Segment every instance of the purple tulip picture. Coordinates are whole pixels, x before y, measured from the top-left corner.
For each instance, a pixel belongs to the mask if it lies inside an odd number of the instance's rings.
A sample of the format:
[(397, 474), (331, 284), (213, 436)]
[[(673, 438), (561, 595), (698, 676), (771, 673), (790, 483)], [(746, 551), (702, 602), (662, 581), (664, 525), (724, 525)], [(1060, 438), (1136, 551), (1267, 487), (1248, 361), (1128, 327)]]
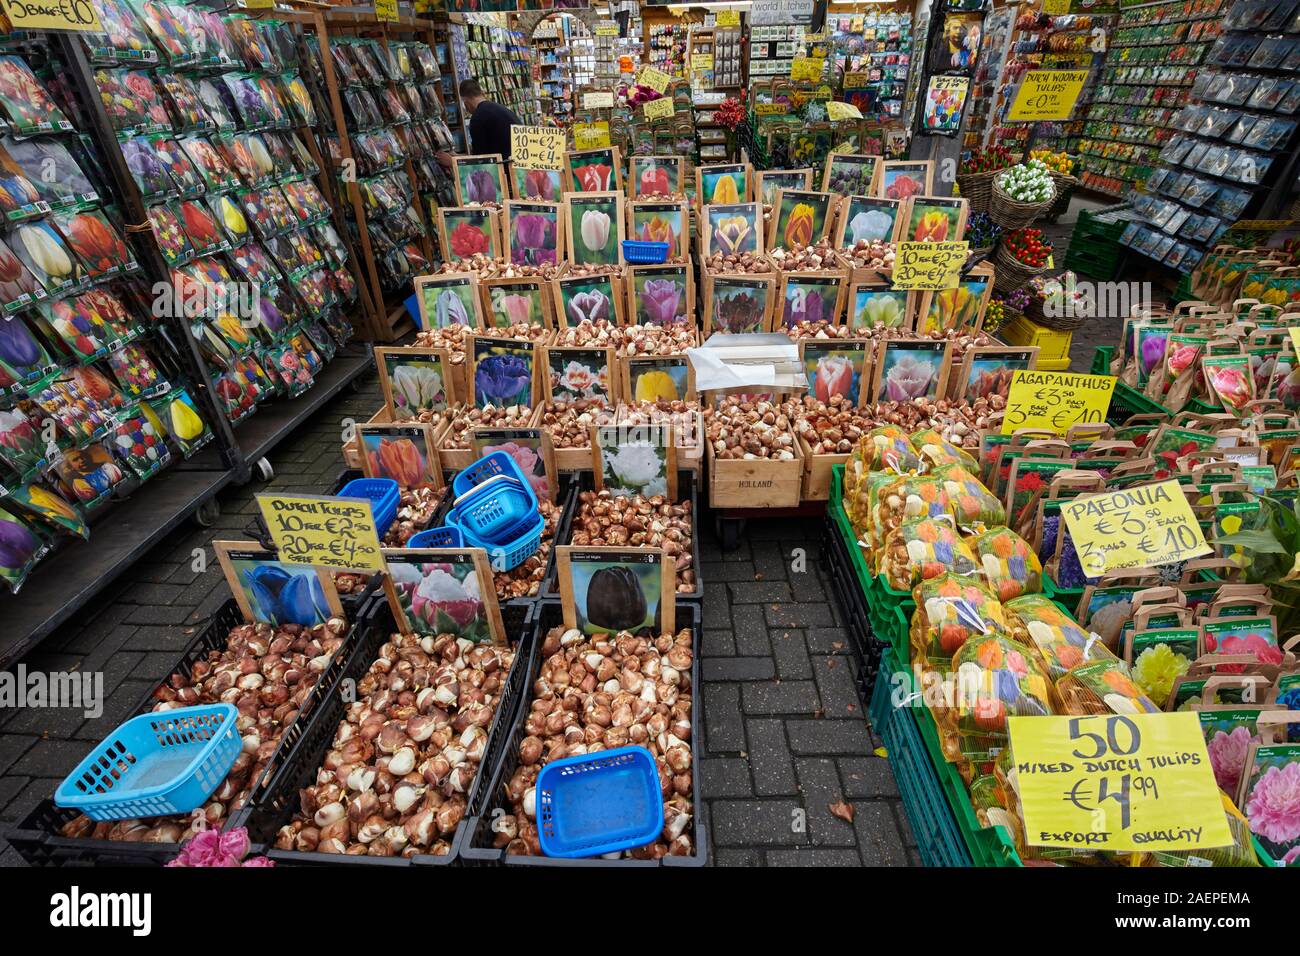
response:
[(802, 286), (788, 286), (784, 303), (783, 322), (787, 327), (801, 321), (817, 322), (823, 319), (825, 310), (825, 303), (821, 292), (816, 290), (809, 292)]
[[(673, 279), (647, 279), (642, 288), (640, 299), (641, 307), (640, 311), (644, 314), (644, 321), (650, 324), (661, 325), (674, 324), (685, 320), (685, 316), (681, 311), (685, 296), (683, 284)], [(643, 317), (639, 315), (638, 321)]]
[(21, 584), (31, 563), (35, 560), (42, 548), (41, 540), (22, 523), (5, 511), (0, 510), (0, 575), (14, 588)]
[(0, 321), (0, 359), (11, 369), (19, 373), (19, 377), (27, 377), (47, 362), (47, 357), (26, 326), (20, 319), (12, 318)]
[(497, 180), (493, 173), (487, 170), (477, 169), (468, 172), (464, 184), (465, 200), (470, 203), (486, 203), (499, 201), (500, 197)]
[(587, 320), (593, 321), (610, 319), (610, 299), (603, 293), (596, 290), (577, 293), (566, 305), (566, 312), (570, 321), (574, 324)]
[(519, 353), (502, 352), (479, 359), (476, 364), (474, 374), (474, 386), (476, 403), (480, 408), (488, 405), (505, 406), (530, 403), (532, 382), (532, 364), (530, 359)]
[(540, 214), (519, 214), (513, 218), (513, 234), (511, 244), (511, 260), (517, 264), (553, 264), (556, 260), (557, 250), (556, 245), (557, 235), (555, 218)]

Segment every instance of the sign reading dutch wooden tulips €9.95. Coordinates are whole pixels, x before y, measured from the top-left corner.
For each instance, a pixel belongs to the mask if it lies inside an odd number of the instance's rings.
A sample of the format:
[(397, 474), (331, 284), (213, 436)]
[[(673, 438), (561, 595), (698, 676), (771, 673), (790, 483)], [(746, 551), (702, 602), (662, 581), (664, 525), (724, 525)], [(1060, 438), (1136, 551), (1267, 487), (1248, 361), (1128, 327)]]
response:
[(515, 126), (510, 127), (511, 143), (511, 161), (517, 167), (528, 169), (562, 170), (566, 148), (566, 134), (562, 128), (554, 127)]
[(1010, 122), (1061, 121), (1069, 119), (1089, 74), (1088, 70), (1036, 70), (1025, 74), (1011, 104), (1007, 117)]
[(370, 502), (366, 499), (303, 495), (257, 495), (257, 500), (269, 533), (282, 562), (329, 568), (368, 571), (386, 571)]
[(1175, 478), (1152, 484), (1068, 500), (1062, 504), (1061, 511), (1086, 577), (1095, 578), (1109, 571), (1158, 566), (1202, 556), (1212, 552), (1184, 492)]
[[(1233, 842), (1198, 718), (1193, 712), (1010, 717), (1008, 725), (1027, 843), (1032, 846), (1135, 852), (1184, 851), (1230, 846)], [(1117, 683), (1127, 679), (1118, 668), (1111, 670)], [(1114, 695), (1117, 701), (1132, 699), (1117, 688)]]

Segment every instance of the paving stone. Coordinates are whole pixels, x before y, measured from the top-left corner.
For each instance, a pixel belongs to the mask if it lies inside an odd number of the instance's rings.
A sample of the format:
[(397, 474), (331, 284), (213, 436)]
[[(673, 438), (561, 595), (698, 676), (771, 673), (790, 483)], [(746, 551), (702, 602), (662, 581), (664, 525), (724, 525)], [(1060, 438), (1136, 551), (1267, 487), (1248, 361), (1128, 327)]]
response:
[(783, 581), (760, 581), (762, 582), (733, 583), (726, 585), (733, 604), (761, 604), (773, 602), (785, 602), (793, 600), (789, 585)]
[(830, 717), (845, 717), (862, 716), (864, 711), (857, 687), (852, 661), (837, 657), (814, 657), (811, 662), (825, 716)]
[(846, 798), (898, 797), (898, 791), (896, 782), (887, 758), (883, 757), (871, 756), (867, 757), (842, 757), (837, 760), (841, 780)]
[(715, 851), (711, 857), (711, 862), (715, 865), (723, 867), (757, 867), (762, 866), (761, 854), (757, 850), (744, 849), (722, 848)]
[(743, 707), (746, 714), (765, 715), (775, 714), (812, 716), (819, 708), (816, 686), (812, 681), (778, 681), (779, 682), (745, 684), (742, 688)]
[(835, 762), (828, 758), (802, 758), (795, 761), (796, 775), (808, 815), (808, 830), (811, 843), (819, 845), (852, 846), (856, 843), (853, 826), (848, 822), (834, 816), (829, 809), (830, 805), (843, 799), (843, 792)]
[(734, 636), (731, 630), (711, 629), (706, 627), (703, 634), (702, 649), (702, 656), (706, 658), (715, 657), (733, 656), (736, 650)]
[(775, 719), (751, 719), (745, 722), (749, 740), (747, 755), (754, 781), (754, 792), (759, 796), (784, 796), (797, 793), (797, 783), (783, 721)]
[(701, 577), (707, 584), (737, 582), (751, 582), (756, 580), (754, 566), (749, 562), (738, 562), (716, 561), (716, 562), (701, 562)]
[(83, 708), (77, 707), (23, 707), (14, 709), (14, 716), (4, 724), (4, 733), (63, 739), (72, 737), (86, 719)]
[(0, 776), (0, 820), (10, 819), (5, 812), (5, 808), (30, 784), (31, 778), (17, 775)]
[[(51, 798), (67, 771), (63, 771), (56, 777), (38, 777), (26, 778), (26, 784), (5, 807), (0, 814), (0, 820), (7, 824), (23, 821), (41, 801)], [(84, 751), (84, 744), (78, 744)]]
[(710, 808), (714, 842), (720, 846), (793, 846), (807, 843), (807, 834), (798, 830), (804, 809), (795, 800), (749, 801), (714, 800)]
[(774, 541), (757, 542), (753, 543), (753, 566), (756, 574), (764, 581), (784, 581), (790, 573), (790, 565), (793, 560), (792, 549), (783, 549), (779, 543)]
[(722, 583), (716, 583), (705, 578), (703, 605), (708, 608), (715, 626), (721, 626), (730, 622), (730, 618), (727, 585)]
[(0, 774), (8, 773), (10, 768), (30, 749), (36, 740), (34, 736), (23, 734), (16, 734), (0, 733)]
[(94, 613), (77, 614), (77, 625), (61, 628), (57, 634), (43, 642), (40, 646), (72, 654), (86, 654), (99, 647), (106, 637), (121, 627), (121, 623), (132, 610), (132, 606), (125, 604), (111, 604)]
[(742, 535), (737, 547), (729, 551), (725, 550), (721, 552), (723, 561), (734, 562), (747, 562), (751, 560), (752, 554), (749, 541)]
[(160, 583), (166, 581), (176, 568), (176, 561), (171, 560), (165, 561), (156, 560), (133, 566), (130, 573), (132, 582), (155, 582)]
[(765, 617), (769, 626), (775, 628), (800, 628), (820, 626), (830, 626), (836, 623), (830, 605), (824, 602), (815, 604), (773, 603), (765, 606)]
[(852, 643), (848, 630), (842, 627), (811, 627), (804, 630), (808, 651), (813, 654), (824, 654), (847, 655), (852, 653)]
[(764, 656), (771, 653), (767, 624), (765, 620), (762, 605), (741, 605), (734, 608), (731, 615), (732, 626), (735, 639), (736, 653), (743, 656)]
[(854, 828), (858, 839), (858, 848), (864, 864), (870, 866), (901, 866), (907, 864), (906, 844), (900, 822), (894, 811), (895, 807), (885, 801), (862, 801), (855, 804)]
[(730, 684), (706, 684), (704, 688), (704, 706), (707, 748), (712, 754), (737, 753), (745, 750), (745, 728), (741, 713), (738, 686)]
[(806, 680), (813, 676), (812, 667), (804, 640), (803, 630), (783, 630), (769, 632), (770, 641), (777, 666), (777, 672), (782, 680)]
[(126, 619), (126, 623), (145, 625), (157, 625), (178, 624), (184, 621), (192, 610), (192, 606), (151, 605), (151, 606), (137, 606)]
[(754, 795), (748, 764), (743, 758), (708, 758), (700, 761), (703, 791), (709, 799), (732, 797), (746, 797)]
[(41, 741), (39, 746), (34, 747), (16, 761), (8, 772), (38, 777), (64, 777), (86, 754), (84, 743), (77, 741), (49, 739)]
[(122, 650), (139, 651), (172, 650), (177, 657), (195, 638), (199, 630), (191, 625), (177, 623), (167, 626), (152, 626), (140, 627), (122, 646)]
[(863, 720), (824, 719), (820, 720), (792, 720), (787, 722), (786, 728), (793, 752), (797, 754), (860, 755), (872, 752), (872, 740)]
[[(104, 662), (123, 649), (128, 641), (135, 635), (139, 628), (135, 625), (120, 624), (105, 632), (99, 633), (94, 643), (79, 652), (84, 655), (81, 660), (79, 669), (84, 670), (98, 669)], [(123, 605), (123, 609), (130, 610), (130, 606)], [(90, 643), (87, 637), (86, 644)]]
[(775, 849), (766, 851), (766, 861), (768, 866), (779, 867), (856, 867), (861, 865), (859, 854), (853, 849), (835, 849), (815, 847), (803, 847), (794, 849)]
[(771, 657), (732, 657), (728, 658), (705, 659), (702, 663), (702, 674), (707, 687), (708, 682), (742, 681), (762, 681), (772, 679), (776, 673)]
[(159, 605), (170, 605), (193, 606), (197, 601), (193, 590), (178, 584), (156, 583), (136, 584), (123, 593), (121, 600), (132, 604), (144, 606)]

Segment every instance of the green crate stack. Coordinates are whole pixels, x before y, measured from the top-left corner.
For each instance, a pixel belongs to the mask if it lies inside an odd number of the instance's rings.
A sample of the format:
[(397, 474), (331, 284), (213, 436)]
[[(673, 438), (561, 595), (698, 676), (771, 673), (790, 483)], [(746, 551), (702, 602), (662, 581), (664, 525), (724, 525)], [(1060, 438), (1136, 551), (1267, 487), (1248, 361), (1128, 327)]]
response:
[(1082, 210), (1073, 230), (1064, 263), (1065, 268), (1102, 281), (1113, 280), (1117, 273), (1121, 249), (1118, 239), (1127, 223), (1122, 220), (1111, 222), (1097, 222), (1096, 217), (1100, 211), (1092, 212)]

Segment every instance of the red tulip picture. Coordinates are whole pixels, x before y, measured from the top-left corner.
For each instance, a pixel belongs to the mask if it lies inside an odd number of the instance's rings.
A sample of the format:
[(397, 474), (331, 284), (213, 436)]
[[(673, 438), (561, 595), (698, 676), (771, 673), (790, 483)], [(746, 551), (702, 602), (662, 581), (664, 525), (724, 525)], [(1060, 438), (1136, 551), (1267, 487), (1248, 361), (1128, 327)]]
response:
[(487, 253), (490, 245), (487, 235), (477, 227), (467, 222), (462, 222), (452, 230), (449, 239), (451, 250), (458, 258), (467, 258), (479, 253)]

